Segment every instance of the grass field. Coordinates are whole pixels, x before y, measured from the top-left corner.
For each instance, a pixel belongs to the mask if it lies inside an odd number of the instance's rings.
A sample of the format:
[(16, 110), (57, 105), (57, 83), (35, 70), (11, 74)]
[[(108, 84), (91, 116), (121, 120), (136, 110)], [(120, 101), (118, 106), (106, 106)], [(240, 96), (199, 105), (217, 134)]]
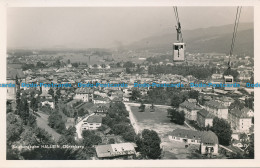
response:
[(186, 126), (182, 125), (177, 125), (171, 122), (169, 118), (167, 118), (167, 110), (168, 109), (164, 108), (155, 107), (155, 112), (150, 112), (150, 110), (148, 108), (144, 111), (146, 112), (139, 112), (139, 110), (137, 106), (131, 106), (131, 109), (138, 123), (138, 125), (141, 130), (144, 129), (151, 129), (156, 131), (159, 135), (162, 138), (168, 135), (168, 133), (172, 131), (177, 128), (188, 129)]
[(178, 125), (171, 122), (169, 118), (167, 118), (167, 108), (165, 108), (155, 107), (155, 112), (150, 112), (150, 109), (147, 108), (145, 112), (139, 112), (138, 106), (131, 106), (131, 110), (134, 115), (137, 122), (137, 124), (140, 130), (146, 129), (150, 129), (156, 131), (160, 137), (161, 139), (161, 147), (163, 150), (162, 155), (162, 159), (198, 159), (202, 156), (197, 152), (199, 146), (191, 146), (187, 148), (185, 148), (185, 143), (183, 142), (170, 141), (168, 137), (169, 133), (174, 130), (178, 128), (185, 129), (190, 129), (184, 125)]

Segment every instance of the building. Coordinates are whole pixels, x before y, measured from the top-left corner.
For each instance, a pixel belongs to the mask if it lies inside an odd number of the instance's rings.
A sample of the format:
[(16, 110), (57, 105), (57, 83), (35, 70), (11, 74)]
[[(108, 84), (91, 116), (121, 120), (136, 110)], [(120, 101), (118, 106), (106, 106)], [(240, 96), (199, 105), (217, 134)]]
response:
[(88, 102), (92, 101), (93, 95), (93, 91), (91, 89), (87, 88), (77, 88), (75, 92), (75, 94), (73, 98), (75, 100), (82, 100), (84, 102)]
[(106, 115), (108, 111), (108, 107), (103, 105), (99, 105), (94, 113), (96, 114), (94, 115), (97, 115), (106, 116)]
[(217, 101), (212, 100), (210, 101), (205, 102), (204, 106), (206, 110), (210, 112), (214, 115), (219, 118), (226, 119), (227, 121), (228, 117), (228, 107), (225, 106), (221, 103)]
[(200, 148), (201, 154), (207, 154), (218, 155), (218, 145), (219, 143), (218, 138), (215, 133), (214, 133), (211, 131), (206, 131), (208, 132), (204, 132), (201, 137), (201, 141)]
[(179, 105), (179, 111), (184, 111), (185, 115), (185, 119), (186, 117), (187, 119), (196, 121), (197, 119), (197, 112), (202, 109), (202, 108), (198, 106), (194, 103), (188, 102), (189, 101), (185, 101)]
[[(8, 85), (9, 83), (13, 84), (16, 84), (16, 79), (17, 79), (19, 83), (26, 78), (25, 77), (25, 76), (21, 69), (7, 68), (7, 77), (6, 81)], [(16, 87), (9, 87), (5, 88), (7, 89), (7, 100), (16, 100), (16, 92), (19, 86), (16, 85)]]
[(101, 128), (102, 122), (102, 116), (96, 115), (92, 115), (94, 116), (90, 116), (86, 119), (88, 120), (83, 121), (83, 126), (82, 124), (81, 130), (95, 130), (99, 128), (100, 126)]
[(197, 112), (197, 122), (200, 127), (205, 127), (209, 126), (212, 127), (213, 125), (213, 119), (215, 116), (206, 110), (204, 109), (203, 109)]
[(94, 98), (93, 101), (94, 104), (106, 104), (110, 102), (109, 98), (104, 98), (99, 96), (99, 97)]
[(192, 130), (180, 129), (176, 129), (172, 131), (169, 135), (169, 139), (175, 141), (184, 142), (190, 144), (200, 144), (201, 140), (200, 138), (202, 133), (203, 132)]
[(218, 138), (215, 133), (214, 133), (211, 131), (201, 131), (189, 130), (181, 129), (177, 129), (173, 131), (172, 131), (169, 136), (169, 139), (175, 141), (183, 142), (187, 144), (201, 145), (200, 146), (200, 150), (201, 154), (207, 154), (218, 155), (218, 147), (219, 141), (218, 143)]
[(236, 108), (231, 110), (230, 109), (229, 116), (229, 121), (231, 125), (231, 128), (235, 131), (241, 133), (248, 133), (250, 132), (250, 128), (252, 125), (252, 117), (250, 117), (247, 110), (246, 109), (240, 110)]
[(55, 108), (55, 104), (53, 100), (51, 99), (42, 99), (41, 102), (41, 106), (49, 105), (53, 110)]
[(135, 148), (138, 146), (134, 143), (119, 143), (117, 144), (102, 145), (98, 145), (95, 147), (96, 153), (98, 158), (102, 159), (111, 158), (119, 158), (121, 157), (134, 158), (136, 154)]

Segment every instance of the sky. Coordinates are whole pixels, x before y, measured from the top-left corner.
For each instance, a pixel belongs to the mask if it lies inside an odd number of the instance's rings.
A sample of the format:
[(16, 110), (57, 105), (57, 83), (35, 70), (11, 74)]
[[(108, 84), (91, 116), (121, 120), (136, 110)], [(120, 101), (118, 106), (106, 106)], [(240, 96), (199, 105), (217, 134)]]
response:
[[(43, 7), (31, 8), (20, 7), (18, 8), (8, 8), (7, 13), (7, 44), (8, 48), (33, 48), (37, 49), (42, 48), (55, 48), (59, 47), (66, 48), (104, 48), (117, 47), (121, 45), (126, 45), (150, 36), (157, 36), (175, 31), (176, 22), (173, 7), (76, 7), (50, 7)], [(236, 7), (178, 7), (180, 21), (182, 25), (182, 29), (190, 29), (203, 28), (215, 26), (219, 26), (229, 24), (234, 24), (236, 11)], [(253, 7), (243, 7), (241, 15), (240, 22), (254, 22), (253, 11)]]

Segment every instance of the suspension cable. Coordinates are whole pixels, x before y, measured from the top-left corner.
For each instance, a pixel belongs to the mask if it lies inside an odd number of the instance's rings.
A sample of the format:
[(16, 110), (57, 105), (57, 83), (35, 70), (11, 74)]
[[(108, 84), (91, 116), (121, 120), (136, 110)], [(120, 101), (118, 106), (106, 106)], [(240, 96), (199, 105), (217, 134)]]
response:
[(232, 39), (230, 51), (229, 56), (228, 69), (232, 68), (231, 67), (231, 57), (233, 54), (234, 47), (237, 33), (238, 26), (240, 18), (241, 11), (242, 7), (238, 6), (237, 8), (235, 22), (234, 26)]

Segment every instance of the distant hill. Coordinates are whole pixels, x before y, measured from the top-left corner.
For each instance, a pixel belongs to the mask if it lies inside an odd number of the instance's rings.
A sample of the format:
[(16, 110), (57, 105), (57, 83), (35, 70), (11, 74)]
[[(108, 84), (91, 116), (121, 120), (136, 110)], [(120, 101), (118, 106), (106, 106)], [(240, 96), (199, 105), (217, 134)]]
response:
[[(202, 53), (211, 52), (224, 53), (228, 53), (230, 49), (231, 42), (233, 31), (233, 24), (231, 25), (227, 25), (216, 27), (203, 28), (191, 30), (183, 30), (183, 39), (186, 44), (186, 48), (188, 52), (195, 53), (199, 52)], [(127, 47), (130, 49), (153, 49), (159, 51), (172, 51), (172, 43), (176, 41), (176, 32), (173, 31), (172, 33), (167, 33), (167, 34), (149, 37), (133, 43)], [(253, 56), (254, 50), (254, 27), (253, 23), (240, 23), (238, 29), (234, 52), (236, 54), (245, 54)]]

